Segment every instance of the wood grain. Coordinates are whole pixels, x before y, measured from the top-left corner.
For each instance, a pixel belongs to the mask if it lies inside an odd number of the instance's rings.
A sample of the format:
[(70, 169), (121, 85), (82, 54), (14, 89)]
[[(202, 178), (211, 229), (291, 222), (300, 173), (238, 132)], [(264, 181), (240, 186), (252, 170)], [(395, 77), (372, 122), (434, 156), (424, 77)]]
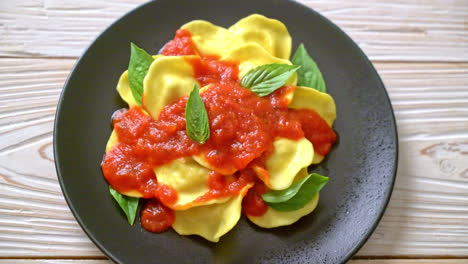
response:
[[(393, 1), (375, 0), (352, 1), (342, 0), (329, 1), (304, 0), (301, 2), (317, 11), (335, 23), (351, 36), (372, 60), (399, 61), (468, 61), (468, 34), (466, 20), (468, 16), (468, 0), (453, 0), (449, 2), (432, 0)], [(0, 56), (33, 56), (78, 57), (97, 35), (118, 18), (145, 1), (141, 0), (86, 0), (80, 1), (68, 0), (64, 1), (54, 0), (23, 0), (19, 1), (0, 1)]]
[(468, 132), (468, 82), (466, 78), (468, 71), (468, 64), (457, 64), (435, 63), (430, 64), (378, 63), (376, 66), (388, 90), (395, 112), (399, 135), (399, 166), (395, 188), (388, 208), (378, 228), (363, 248), (359, 251), (358, 255), (468, 255), (468, 195)]
[[(376, 231), (356, 256), (408, 256), (441, 255), (468, 256), (468, 174), (467, 156), (468, 152), (468, 122), (459, 121), (468, 119), (468, 88), (465, 76), (468, 71), (468, 64), (424, 63), (375, 63), (376, 67), (384, 80), (395, 109), (400, 137), (400, 156), (398, 176), (392, 199), (383, 219)], [(102, 256), (101, 252), (90, 242), (74, 219), (64, 200), (56, 178), (52, 152), (52, 131), (55, 108), (62, 85), (75, 60), (71, 59), (4, 59), (0, 60), (0, 257), (37, 256)]]
[(73, 217), (62, 195), (57, 179), (53, 162), (52, 143), (52, 135), (55, 109), (63, 83), (75, 60), (21, 59), (0, 59), (0, 221), (0, 256), (80, 255), (95, 255), (102, 256), (101, 252), (89, 241)]

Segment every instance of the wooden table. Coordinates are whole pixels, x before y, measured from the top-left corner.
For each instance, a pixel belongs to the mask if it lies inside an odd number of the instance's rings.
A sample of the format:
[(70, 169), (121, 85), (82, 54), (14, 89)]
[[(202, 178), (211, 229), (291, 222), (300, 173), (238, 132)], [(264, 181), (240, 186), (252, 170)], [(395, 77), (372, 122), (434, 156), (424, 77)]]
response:
[[(354, 39), (374, 63), (387, 88), (396, 114), (399, 136), (400, 157), (398, 174), (392, 198), (384, 216), (373, 235), (350, 263), (354, 264), (415, 263), (468, 263), (468, 0), (418, 0), (404, 1), (398, 0), (322, 1), (302, 0), (303, 3), (318, 11), (338, 25)], [(64, 199), (57, 180), (52, 153), (52, 138), (54, 118), (57, 102), (65, 80), (77, 58), (97, 35), (116, 19), (142, 2), (138, 0), (85, 0), (81, 1), (37, 0), (1, 0), (0, 5), (0, 264), (5, 263), (110, 263), (87, 237), (74, 219)]]

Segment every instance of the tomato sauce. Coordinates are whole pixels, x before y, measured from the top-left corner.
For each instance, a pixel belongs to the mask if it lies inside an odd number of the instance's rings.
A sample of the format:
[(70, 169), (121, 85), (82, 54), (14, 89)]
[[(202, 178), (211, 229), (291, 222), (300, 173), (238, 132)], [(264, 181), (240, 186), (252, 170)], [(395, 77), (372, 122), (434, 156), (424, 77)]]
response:
[(177, 202), (178, 196), (178, 194), (176, 190), (169, 186), (163, 184), (159, 184), (157, 188), (155, 196), (164, 204), (167, 205), (171, 205)]
[(112, 185), (113, 188), (119, 192), (124, 194), (130, 191), (136, 190), (143, 195), (144, 198), (149, 198), (153, 197), (157, 186), (157, 181), (153, 169), (151, 165), (139, 159), (137, 154), (137, 150), (131, 146), (120, 142), (118, 145), (107, 152), (102, 167), (103, 173), (108, 182)]
[(194, 71), (194, 75), (197, 81), (200, 85), (202, 87), (212, 83), (234, 83), (238, 82), (238, 64), (233, 62), (219, 61), (216, 56), (207, 56), (205, 57), (191, 57), (187, 58), (188, 62), (192, 65)]
[(162, 232), (166, 230), (172, 226), (175, 221), (175, 212), (165, 206), (159, 201), (156, 199), (150, 199), (145, 205), (141, 213), (141, 223), (143, 227), (149, 231), (154, 232)]
[(253, 188), (249, 189), (248, 193), (244, 198), (242, 202), (242, 208), (244, 213), (248, 215), (253, 216), (259, 217), (263, 215), (267, 212), (268, 208), (266, 202), (262, 199), (261, 195), (266, 193), (269, 191), (265, 184), (261, 180), (257, 180)]
[(313, 110), (309, 109), (290, 109), (290, 116), (300, 122), (306, 138), (313, 144), (315, 152), (323, 156), (327, 154), (336, 140), (336, 134), (331, 127), (329, 127), (325, 120), (322, 119), (318, 113)]
[(169, 56), (170, 56), (193, 55), (198, 53), (191, 39), (191, 35), (189, 31), (180, 29), (176, 31), (176, 35), (174, 39), (166, 44), (162, 52), (162, 55)]
[(254, 183), (256, 176), (254, 172), (248, 169), (237, 171), (233, 176), (226, 176), (218, 173), (214, 171), (210, 172), (210, 176), (208, 181), (209, 191), (203, 195), (194, 200), (195, 203), (203, 203), (209, 201), (213, 199), (217, 199), (231, 196), (239, 194), (247, 185)]
[[(267, 96), (259, 97), (248, 89), (241, 87), (238, 75), (238, 62), (222, 62), (215, 56), (187, 57), (186, 59), (193, 67), (195, 77), (201, 87), (211, 85), (206, 89), (202, 89), (200, 94), (208, 114), (210, 129), (210, 138), (203, 144), (199, 144), (189, 139), (186, 132), (185, 111), (187, 96), (169, 104), (161, 112), (156, 121), (137, 107), (117, 112), (113, 119), (113, 125), (119, 141), (106, 155), (102, 165), (104, 175), (108, 182), (120, 193), (137, 189), (145, 198), (156, 198), (147, 203), (141, 214), (141, 220), (144, 227), (150, 231), (159, 232), (173, 224), (174, 213), (166, 207), (177, 201), (177, 192), (168, 186), (158, 185), (153, 168), (170, 162), (178, 158), (196, 155), (201, 156), (217, 171), (210, 172), (209, 183), (209, 192), (197, 198), (196, 203), (238, 194), (247, 186), (255, 183), (255, 187), (250, 189), (243, 201), (244, 212), (249, 215), (262, 216), (268, 208), (260, 195), (268, 190), (252, 169), (253, 164), (263, 167), (268, 156), (273, 150), (273, 142), (276, 137), (299, 139), (305, 136), (313, 143), (318, 154), (325, 155), (336, 139), (335, 133), (317, 113), (311, 110), (296, 110), (288, 109), (288, 101), (285, 95), (294, 91), (295, 86), (284, 86)], [(162, 54), (168, 56), (192, 55), (199, 54), (192, 42), (188, 31), (178, 30), (174, 39), (165, 46)]]

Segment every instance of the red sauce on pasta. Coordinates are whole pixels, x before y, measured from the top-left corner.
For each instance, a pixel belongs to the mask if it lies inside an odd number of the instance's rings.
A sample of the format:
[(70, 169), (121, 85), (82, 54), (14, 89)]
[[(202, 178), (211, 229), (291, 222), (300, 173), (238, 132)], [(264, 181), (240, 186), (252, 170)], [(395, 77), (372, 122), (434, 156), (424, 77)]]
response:
[[(174, 212), (168, 214), (170, 205), (177, 201), (177, 192), (169, 187), (157, 184), (157, 175), (153, 173), (153, 168), (170, 162), (176, 159), (195, 155), (202, 156), (217, 172), (211, 172), (209, 179), (209, 192), (197, 198), (196, 202), (203, 202), (212, 199), (227, 197), (238, 194), (248, 185), (256, 183), (243, 200), (244, 212), (250, 215), (262, 216), (268, 208), (259, 195), (267, 191), (251, 168), (252, 163), (263, 167), (268, 153), (272, 153), (273, 141), (278, 137), (293, 139), (299, 139), (305, 136), (312, 142), (316, 151), (322, 155), (326, 154), (336, 139), (335, 133), (314, 110), (296, 110), (288, 109), (286, 95), (294, 91), (295, 86), (284, 86), (268, 96), (260, 97), (240, 85), (238, 74), (238, 63), (221, 61), (212, 56), (187, 58), (194, 70), (194, 76), (202, 87), (210, 84), (209, 88), (201, 90), (201, 96), (208, 114), (210, 126), (210, 137), (205, 144), (199, 144), (189, 139), (186, 132), (185, 115), (187, 96), (170, 103), (161, 112), (157, 120), (153, 120), (138, 107), (118, 112), (113, 119), (113, 125), (119, 142), (107, 152), (102, 167), (105, 178), (117, 191), (123, 193), (133, 190), (140, 192), (144, 198), (157, 198), (147, 203), (141, 214), (141, 220), (144, 227), (150, 231), (159, 232), (173, 224)], [(167, 56), (190, 55), (198, 54), (190, 38), (190, 32), (183, 30), (178, 30), (174, 39), (166, 45), (162, 54)]]
[(141, 213), (141, 223), (143, 227), (149, 231), (154, 232), (162, 232), (166, 230), (172, 226), (175, 220), (175, 212), (165, 206), (159, 201), (156, 199), (151, 199), (145, 204), (144, 208)]

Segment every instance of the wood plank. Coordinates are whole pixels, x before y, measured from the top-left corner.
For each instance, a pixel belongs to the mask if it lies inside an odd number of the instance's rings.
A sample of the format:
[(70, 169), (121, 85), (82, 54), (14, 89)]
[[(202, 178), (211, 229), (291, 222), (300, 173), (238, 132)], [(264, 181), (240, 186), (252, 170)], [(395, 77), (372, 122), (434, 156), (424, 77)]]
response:
[[(374, 63), (388, 91), (395, 112), (399, 133), (399, 138), (402, 142), (446, 139), (451, 140), (460, 140), (467, 139), (468, 122), (468, 63), (429, 63), (425, 64), (417, 63)], [(440, 126), (440, 121), (449, 126)]]
[(468, 166), (466, 162), (468, 158), (468, 81), (468, 64), (455, 64), (435, 63), (431, 64), (377, 63), (376, 66), (388, 90), (395, 112), (399, 135), (399, 165), (397, 179), (391, 201), (383, 218), (375, 232), (357, 255), (468, 255), (468, 231), (466, 223), (468, 219)]
[[(449, 2), (432, 0), (393, 1), (377, 0), (349, 1), (343, 0), (330, 1), (324, 0), (302, 0), (301, 2), (321, 13), (339, 26), (352, 37), (372, 60), (401, 61), (468, 61), (468, 31), (466, 25), (468, 14), (468, 0), (454, 0)], [(75, 57), (80, 55), (96, 36), (114, 21), (122, 15), (146, 0), (84, 0), (79, 2), (71, 0), (64, 1), (56, 0), (22, 0), (20, 1), (0, 1), (0, 56), (58, 56)]]
[[(466, 162), (468, 153), (468, 122), (460, 122), (468, 118), (468, 87), (466, 77), (468, 64), (462, 63), (451, 64), (443, 63), (375, 63), (376, 67), (383, 78), (395, 108), (400, 138), (400, 160), (397, 180), (393, 196), (383, 219), (376, 231), (356, 256), (424, 256), (468, 256), (468, 179), (468, 166)], [(0, 215), (0, 257), (43, 256), (103, 256), (101, 252), (90, 242), (74, 219), (64, 200), (56, 177), (52, 152), (52, 136), (53, 118), (58, 97), (65, 79), (75, 60), (71, 59), (5, 59), (0, 59)], [(26, 160), (29, 166), (24, 166)]]

